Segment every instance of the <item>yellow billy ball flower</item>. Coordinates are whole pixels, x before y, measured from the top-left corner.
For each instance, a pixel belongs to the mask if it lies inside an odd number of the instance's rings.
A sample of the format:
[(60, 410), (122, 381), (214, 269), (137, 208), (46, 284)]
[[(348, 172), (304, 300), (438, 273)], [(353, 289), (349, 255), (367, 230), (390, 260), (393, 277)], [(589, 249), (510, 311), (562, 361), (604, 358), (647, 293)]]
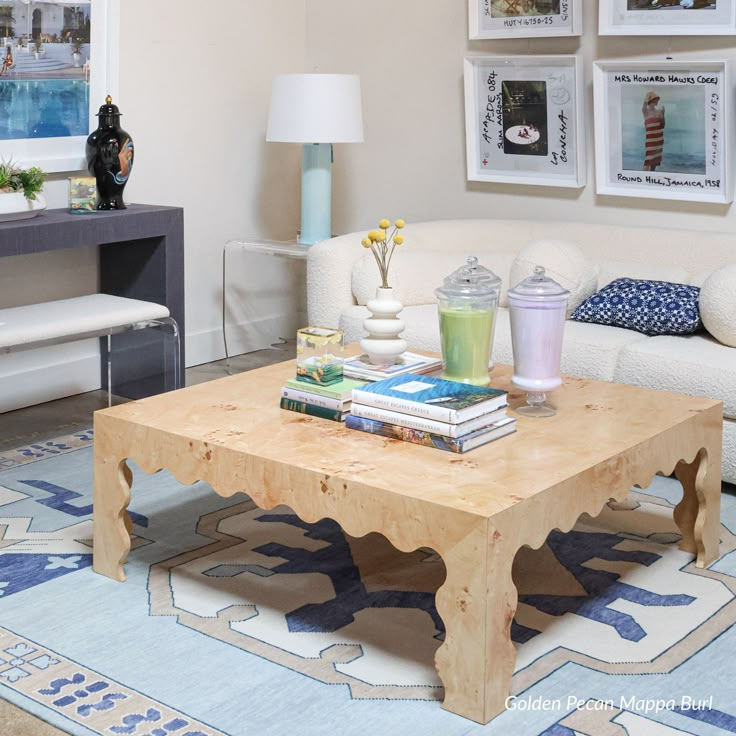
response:
[(380, 228), (384, 230), (390, 227), (390, 222), (389, 220), (384, 218), (379, 223), (379, 228)]
[(362, 245), (364, 248), (368, 248), (371, 246), (371, 242), (370, 238), (366, 237), (361, 241)]
[(394, 242), (396, 245), (400, 245), (404, 243), (404, 239), (403, 236), (397, 234), (394, 238)]
[(368, 237), (372, 242), (380, 242), (383, 238), (381, 231), (373, 230), (369, 232)]
[(401, 229), (405, 226), (405, 222), (403, 219), (399, 219), (395, 221), (395, 227), (399, 229)]

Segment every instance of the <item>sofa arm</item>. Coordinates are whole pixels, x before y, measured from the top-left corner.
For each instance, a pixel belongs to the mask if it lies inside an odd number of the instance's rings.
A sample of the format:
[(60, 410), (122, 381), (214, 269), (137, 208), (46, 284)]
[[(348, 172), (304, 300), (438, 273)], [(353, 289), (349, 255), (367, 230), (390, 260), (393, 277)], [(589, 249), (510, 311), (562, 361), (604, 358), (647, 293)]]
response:
[(352, 291), (352, 265), (366, 253), (361, 244), (362, 234), (350, 233), (315, 244), (309, 250), (307, 257), (307, 304), (309, 325), (339, 328), (340, 316), (344, 309), (356, 304)]

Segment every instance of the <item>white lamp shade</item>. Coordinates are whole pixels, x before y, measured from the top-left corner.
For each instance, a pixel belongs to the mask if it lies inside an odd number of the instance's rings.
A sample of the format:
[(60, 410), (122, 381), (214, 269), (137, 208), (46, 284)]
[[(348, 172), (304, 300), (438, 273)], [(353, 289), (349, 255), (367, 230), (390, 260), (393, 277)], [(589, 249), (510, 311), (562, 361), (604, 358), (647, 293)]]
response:
[(276, 142), (317, 143), (346, 143), (363, 141), (363, 131), (361, 93), (359, 76), (343, 74), (289, 74), (276, 77), (273, 82), (266, 140)]

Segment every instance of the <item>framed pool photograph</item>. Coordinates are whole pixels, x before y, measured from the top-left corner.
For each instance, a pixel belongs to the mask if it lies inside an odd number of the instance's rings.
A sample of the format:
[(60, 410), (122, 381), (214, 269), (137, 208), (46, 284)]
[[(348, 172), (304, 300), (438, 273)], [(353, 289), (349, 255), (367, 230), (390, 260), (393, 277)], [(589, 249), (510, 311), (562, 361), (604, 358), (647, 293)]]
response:
[(736, 35), (736, 0), (599, 0), (599, 33), (604, 35)]
[(85, 145), (88, 134), (97, 128), (96, 114), (108, 94), (117, 99), (119, 0), (70, 0), (54, 2), (3, 0), (2, 8), (7, 10), (0, 17), (0, 159), (13, 161), (23, 166), (36, 165), (49, 172), (86, 170)]
[(579, 36), (582, 32), (582, 0), (469, 0), (469, 39), (511, 38), (545, 36)]
[(566, 187), (581, 187), (585, 185), (585, 151), (583, 113), (583, 82), (579, 60), (574, 56), (521, 56), (517, 57), (471, 56), (464, 59), (464, 73), (466, 124), (467, 180)]
[(730, 76), (726, 61), (688, 61), (597, 61), (594, 66), (596, 180), (598, 194), (720, 203), (732, 202)]

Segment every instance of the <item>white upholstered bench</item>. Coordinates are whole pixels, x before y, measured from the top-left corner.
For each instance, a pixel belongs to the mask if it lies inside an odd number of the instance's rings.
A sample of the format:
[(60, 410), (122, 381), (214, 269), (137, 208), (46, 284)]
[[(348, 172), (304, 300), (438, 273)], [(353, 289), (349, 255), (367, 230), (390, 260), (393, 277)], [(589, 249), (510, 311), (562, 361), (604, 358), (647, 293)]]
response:
[(0, 309), (0, 353), (4, 353), (96, 337), (107, 337), (108, 405), (112, 402), (112, 365), (111, 336), (120, 332), (151, 327), (169, 327), (175, 339), (175, 346), (173, 363), (175, 388), (179, 388), (180, 338), (178, 325), (165, 306), (150, 302), (104, 294), (94, 294), (84, 296), (11, 308)]

